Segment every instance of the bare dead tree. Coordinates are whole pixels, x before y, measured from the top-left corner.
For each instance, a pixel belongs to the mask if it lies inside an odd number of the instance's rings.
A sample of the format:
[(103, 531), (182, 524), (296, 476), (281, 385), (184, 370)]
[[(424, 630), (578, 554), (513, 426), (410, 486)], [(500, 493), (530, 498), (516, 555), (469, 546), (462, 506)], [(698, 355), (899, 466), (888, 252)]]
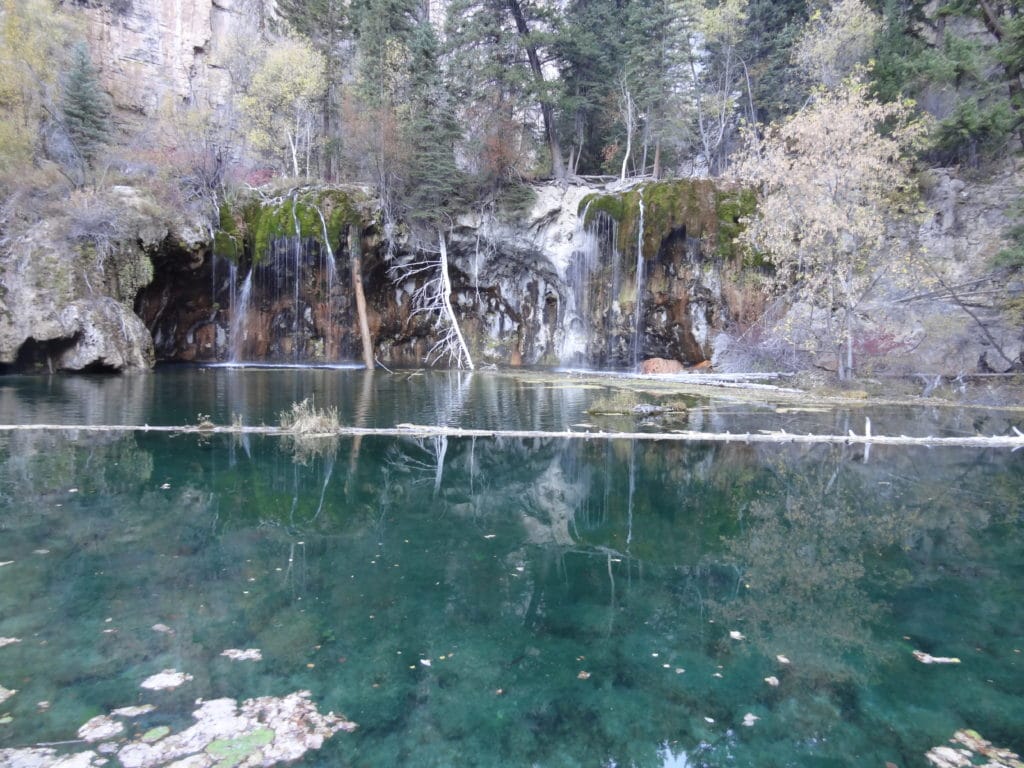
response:
[(474, 365), (451, 302), (452, 286), (449, 273), (449, 263), (444, 232), (438, 228), (438, 249), (434, 251), (422, 245), (417, 250), (421, 258), (403, 263), (393, 264), (389, 269), (389, 278), (396, 283), (411, 281), (418, 284), (412, 293), (413, 311), (411, 316), (426, 315), (434, 318), (434, 328), (439, 334), (437, 340), (425, 357), (426, 363), (433, 364), (447, 357), (457, 368), (474, 369)]

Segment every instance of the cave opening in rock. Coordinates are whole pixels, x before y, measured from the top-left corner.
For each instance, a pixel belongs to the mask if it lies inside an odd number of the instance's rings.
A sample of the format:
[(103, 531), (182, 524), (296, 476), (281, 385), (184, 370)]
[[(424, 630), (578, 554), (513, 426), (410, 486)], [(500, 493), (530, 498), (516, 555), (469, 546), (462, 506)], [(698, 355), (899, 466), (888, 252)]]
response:
[(9, 372), (22, 372), (45, 371), (52, 373), (60, 368), (60, 360), (63, 354), (75, 346), (79, 340), (79, 334), (69, 337), (40, 341), (30, 337), (20, 346), (14, 363), (9, 366)]

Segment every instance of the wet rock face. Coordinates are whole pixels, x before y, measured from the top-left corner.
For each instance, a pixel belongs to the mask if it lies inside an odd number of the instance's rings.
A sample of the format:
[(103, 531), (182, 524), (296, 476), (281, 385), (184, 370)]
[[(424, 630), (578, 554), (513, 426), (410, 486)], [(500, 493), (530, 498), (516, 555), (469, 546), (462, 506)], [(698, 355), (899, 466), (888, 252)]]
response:
[[(717, 331), (742, 312), (735, 298), (744, 295), (734, 282), (742, 267), (718, 253), (719, 200), (713, 187), (701, 181), (695, 210), (675, 212), (681, 193), (690, 194), (689, 182), (674, 182), (668, 199), (645, 191), (652, 204), (642, 238), (631, 216), (640, 196), (582, 222), (578, 213), (591, 187), (538, 186), (531, 210), (514, 214), (489, 211), (460, 219), (448, 234), (451, 301), (477, 363), (635, 368), (645, 357), (658, 356), (695, 364), (709, 358)], [(329, 362), (359, 360), (360, 339), (355, 314), (347, 237), (334, 236), (330, 250), (323, 246), (321, 218), (310, 214), (309, 233), (299, 239), (286, 233), (295, 226), (288, 197), (280, 214), (269, 209), (249, 230), (243, 264), (259, 249), (263, 254), (246, 289), (248, 267), (207, 255), (170, 254), (156, 262), (156, 279), (144, 292), (136, 308), (152, 333), (160, 359)], [(423, 257), (399, 248), (389, 259), (375, 231), (373, 213), (359, 211), (360, 240), (370, 329), (377, 359), (386, 365), (421, 365), (439, 337), (436, 316), (418, 312), (413, 295), (426, 277), (396, 278), (389, 266)], [(299, 218), (314, 205), (313, 196), (299, 199)], [(643, 242), (643, 263), (638, 273), (637, 242)], [(621, 238), (623, 228), (632, 230), (628, 241)]]
[[(156, 260), (154, 282), (141, 293), (135, 309), (152, 334), (159, 359), (205, 362), (223, 361), (322, 362), (352, 359), (359, 351), (349, 270), (337, 269), (330, 275), (326, 265), (327, 255), (313, 239), (283, 238), (274, 245), (277, 251), (266, 263), (254, 266), (247, 290), (248, 267), (240, 269), (231, 261), (206, 253), (201, 260), (190, 260), (180, 253), (170, 253)], [(345, 266), (344, 259), (336, 259), (338, 266)]]

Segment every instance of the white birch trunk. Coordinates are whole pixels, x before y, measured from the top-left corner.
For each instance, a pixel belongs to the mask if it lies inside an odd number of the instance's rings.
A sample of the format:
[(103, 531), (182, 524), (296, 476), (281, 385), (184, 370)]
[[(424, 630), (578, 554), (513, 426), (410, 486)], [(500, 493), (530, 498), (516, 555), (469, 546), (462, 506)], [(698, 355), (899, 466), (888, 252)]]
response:
[(623, 114), (627, 136), (627, 142), (620, 173), (620, 180), (625, 181), (627, 174), (628, 165), (632, 151), (632, 143), (635, 126), (634, 107), (634, 103), (632, 95), (624, 78), (621, 87), (623, 98)]

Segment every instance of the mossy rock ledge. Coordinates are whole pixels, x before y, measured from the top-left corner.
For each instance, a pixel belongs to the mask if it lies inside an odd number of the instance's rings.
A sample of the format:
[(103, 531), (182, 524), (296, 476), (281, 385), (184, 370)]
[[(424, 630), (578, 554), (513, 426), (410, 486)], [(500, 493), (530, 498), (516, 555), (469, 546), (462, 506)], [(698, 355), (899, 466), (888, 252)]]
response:
[(746, 253), (737, 242), (744, 220), (756, 211), (757, 198), (754, 190), (707, 179), (683, 179), (668, 181), (644, 183), (622, 193), (595, 193), (584, 198), (580, 204), (579, 215), (584, 216), (588, 225), (601, 213), (618, 223), (618, 248), (620, 252), (635, 254), (640, 226), (640, 203), (643, 202), (643, 252), (646, 259), (654, 258), (667, 240), (674, 235), (701, 240), (702, 255), (749, 262), (748, 266), (761, 266), (762, 262), (755, 256)]

